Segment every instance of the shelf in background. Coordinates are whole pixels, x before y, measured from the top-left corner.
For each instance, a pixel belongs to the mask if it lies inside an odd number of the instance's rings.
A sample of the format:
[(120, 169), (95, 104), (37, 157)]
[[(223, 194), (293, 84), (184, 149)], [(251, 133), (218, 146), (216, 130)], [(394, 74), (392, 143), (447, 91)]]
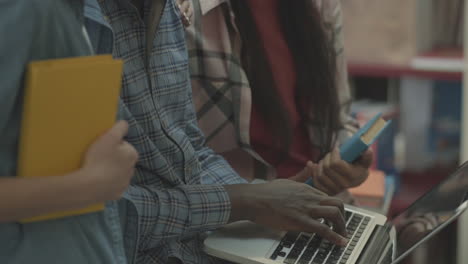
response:
[(459, 49), (439, 49), (421, 55), (416, 57), (407, 65), (394, 65), (374, 63), (356, 62), (349, 62), (348, 67), (349, 73), (351, 76), (364, 77), (376, 77), (391, 78), (412, 77), (428, 79), (461, 81), (463, 77), (463, 66), (464, 68), (463, 52)]

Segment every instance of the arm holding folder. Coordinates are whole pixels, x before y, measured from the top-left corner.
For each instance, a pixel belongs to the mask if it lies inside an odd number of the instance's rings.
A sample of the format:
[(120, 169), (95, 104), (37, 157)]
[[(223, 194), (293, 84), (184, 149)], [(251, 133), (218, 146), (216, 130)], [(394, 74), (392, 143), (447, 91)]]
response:
[[(0, 222), (20, 221), (25, 222), (51, 219), (84, 213), (82, 209), (96, 203), (95, 210), (102, 210), (104, 201), (117, 199), (129, 184), (137, 158), (137, 154), (134, 148), (124, 141), (128, 128), (126, 121), (115, 122), (120, 84), (121, 62), (111, 62), (109, 57), (97, 56), (43, 61), (30, 63), (26, 76), (17, 173), (16, 177), (0, 177)], [(101, 109), (96, 108), (92, 100), (87, 100), (87, 95), (100, 100), (100, 96), (88, 90), (101, 88), (109, 103), (101, 102)], [(77, 111), (76, 104), (87, 107), (94, 115), (105, 119), (102, 126), (94, 126), (88, 111)], [(100, 79), (99, 75), (106, 68), (113, 68), (114, 74)], [(18, 89), (15, 85), (7, 83), (1, 86), (2, 91), (10, 91)], [(70, 102), (68, 97), (72, 97), (74, 102)], [(89, 70), (79, 70), (86, 67)], [(6, 120), (0, 120), (0, 125)], [(110, 93), (109, 88), (115, 92)]]
[(59, 211), (78, 209), (93, 204), (117, 199), (126, 188), (130, 181), (137, 155), (134, 149), (127, 143), (122, 140), (129, 126), (125, 122), (121, 121), (105, 134), (91, 146), (85, 158), (86, 162), (82, 168), (67, 174), (54, 177), (4, 177), (0, 178), (0, 222), (10, 222)]

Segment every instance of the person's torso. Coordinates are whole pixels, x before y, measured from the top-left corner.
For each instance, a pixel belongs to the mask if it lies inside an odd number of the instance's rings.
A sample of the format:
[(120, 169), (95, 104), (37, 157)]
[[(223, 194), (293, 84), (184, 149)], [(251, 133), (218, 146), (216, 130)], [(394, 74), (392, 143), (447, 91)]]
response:
[[(159, 27), (152, 42), (151, 54), (146, 54), (146, 33), (147, 29), (145, 21), (149, 9), (145, 7), (146, 13), (143, 18), (139, 17), (133, 6), (129, 6), (123, 1), (103, 1), (101, 5), (102, 11), (108, 19), (113, 32), (112, 46), (110, 46), (113, 56), (124, 60), (124, 70), (119, 117), (128, 121), (130, 125), (130, 129), (126, 139), (139, 151), (139, 160), (137, 166), (137, 174), (132, 183), (138, 184), (155, 183), (172, 186), (181, 184), (198, 183), (198, 179), (194, 179), (192, 170), (196, 168), (198, 164), (195, 153), (185, 129), (191, 104), (191, 97), (188, 69), (188, 61), (182, 25), (179, 16), (172, 0), (167, 0), (164, 10), (159, 22)], [(160, 175), (156, 177), (150, 175)]]
[[(181, 185), (200, 184), (201, 165), (185, 129), (192, 112), (192, 102), (188, 70), (188, 59), (184, 31), (177, 8), (172, 0), (166, 1), (154, 39), (150, 42), (151, 52), (147, 54), (147, 24), (150, 7), (146, 0), (143, 17), (139, 16), (136, 8), (125, 1), (102, 0), (99, 5), (106, 20), (89, 27), (91, 41), (98, 52), (112, 52), (113, 56), (124, 60), (124, 72), (119, 117), (129, 122), (130, 128), (126, 139), (139, 151), (139, 159), (131, 185), (160, 190), (166, 190)], [(137, 261), (143, 263), (166, 263), (169, 256), (181, 259), (186, 263), (207, 263), (208, 259), (200, 250), (199, 240), (192, 237), (182, 243), (179, 239), (159, 241), (142, 237), (135, 238), (141, 246), (153, 248), (150, 252), (138, 252)], [(125, 196), (134, 204), (154, 202), (152, 198), (145, 199), (130, 190)], [(140, 233), (151, 233), (144, 219), (137, 219)], [(105, 28), (112, 30), (112, 34), (104, 33)], [(95, 22), (99, 19), (94, 17)]]
[[(29, 263), (68, 263), (72, 264), (93, 263), (127, 263), (123, 250), (120, 224), (116, 204), (112, 202), (107, 204), (106, 210), (102, 212), (48, 221), (25, 224), (13, 223), (0, 224), (0, 263), (18, 264)], [(26, 60), (12, 66), (24, 69), (28, 61), (90, 55), (91, 50), (83, 35), (81, 19), (82, 7), (81, 1), (71, 0), (39, 0), (35, 1), (15, 0), (10, 11), (2, 15), (36, 20), (32, 22), (18, 21), (18, 23), (34, 23), (30, 32), (15, 31), (15, 24), (6, 29), (7, 34), (31, 35), (35, 36), (31, 43), (18, 43), (18, 45), (30, 45), (29, 54)], [(11, 106), (6, 127), (0, 130), (0, 175), (7, 176), (15, 176), (18, 140), (20, 129), (22, 102), (22, 88), (18, 91), (5, 91), (12, 96), (8, 98), (0, 98), (0, 108)], [(15, 52), (15, 50), (7, 51), (0, 52)], [(9, 76), (14, 79), (19, 76)], [(21, 87), (19, 82), (16, 87)], [(30, 41), (26, 36), (25, 40)]]
[[(200, 127), (206, 136), (208, 146), (225, 157), (233, 168), (245, 178), (252, 179), (257, 177), (270, 179), (276, 177), (276, 172), (254, 149), (252, 145), (253, 140), (251, 132), (252, 121), (251, 117), (253, 101), (251, 87), (241, 63), (241, 56), (242, 44), (235, 17), (228, 0), (193, 0), (195, 21), (192, 27), (187, 29), (187, 36), (190, 59), (190, 67), (194, 101)], [(332, 12), (337, 1), (309, 0), (316, 4), (327, 23), (333, 21)], [(301, 136), (305, 140), (311, 138), (308, 132), (299, 131)], [(298, 147), (305, 147), (299, 141)]]

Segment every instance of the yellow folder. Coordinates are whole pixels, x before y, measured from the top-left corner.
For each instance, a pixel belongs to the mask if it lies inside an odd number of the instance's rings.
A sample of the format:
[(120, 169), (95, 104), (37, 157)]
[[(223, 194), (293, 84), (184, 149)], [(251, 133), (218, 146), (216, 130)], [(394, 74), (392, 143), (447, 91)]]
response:
[[(79, 57), (32, 62), (28, 66), (26, 74), (24, 101), (20, 139), (17, 173), (19, 177), (36, 177), (59, 176), (75, 171), (81, 167), (83, 158), (89, 146), (101, 135), (113, 126), (116, 120), (121, 83), (123, 61), (113, 59), (107, 55), (101, 56)], [(39, 221), (100, 211), (104, 209), (104, 204), (98, 204), (77, 210), (48, 214), (22, 220), (21, 222)]]

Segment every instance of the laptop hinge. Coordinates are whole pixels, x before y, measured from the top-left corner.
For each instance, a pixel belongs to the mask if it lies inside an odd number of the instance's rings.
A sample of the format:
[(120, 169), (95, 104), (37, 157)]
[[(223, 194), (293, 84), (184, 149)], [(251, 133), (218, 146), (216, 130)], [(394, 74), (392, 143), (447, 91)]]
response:
[(382, 261), (382, 255), (387, 255), (389, 249), (392, 242), (389, 235), (389, 227), (385, 226), (376, 226), (374, 230), (366, 244), (357, 261), (356, 264), (363, 264), (378, 263)]

